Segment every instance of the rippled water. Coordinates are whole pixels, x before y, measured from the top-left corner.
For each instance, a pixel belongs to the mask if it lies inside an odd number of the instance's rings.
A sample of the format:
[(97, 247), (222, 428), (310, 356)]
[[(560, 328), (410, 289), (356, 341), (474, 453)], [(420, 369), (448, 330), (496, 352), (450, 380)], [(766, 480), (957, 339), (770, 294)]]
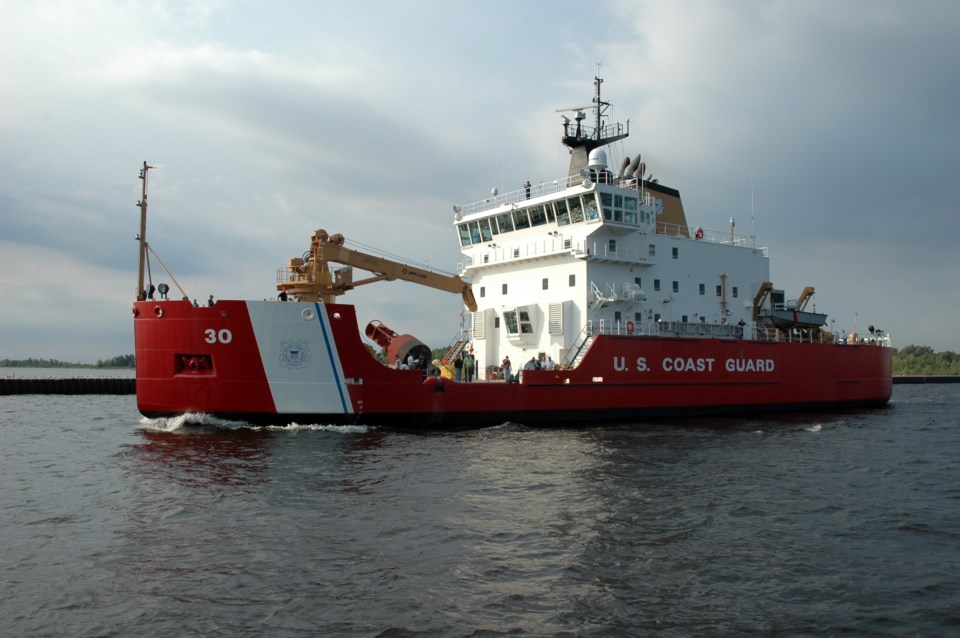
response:
[(949, 636), (960, 634), (960, 416), (960, 386), (897, 386), (890, 408), (849, 413), (537, 431), (514, 424), (468, 432), (419, 435), (364, 428), (305, 426), (258, 430), (224, 422), (183, 429), (173, 420), (142, 421), (132, 396), (17, 396), (0, 398), (0, 622), (4, 635), (144, 636), (203, 635), (341, 636), (614, 635), (714, 636), (731, 634)]

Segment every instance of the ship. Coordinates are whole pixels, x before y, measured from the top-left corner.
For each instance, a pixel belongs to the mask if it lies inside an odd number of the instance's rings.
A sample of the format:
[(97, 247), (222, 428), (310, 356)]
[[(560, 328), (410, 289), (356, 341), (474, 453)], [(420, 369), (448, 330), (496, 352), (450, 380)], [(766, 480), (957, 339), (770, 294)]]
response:
[[(557, 110), (570, 161), (567, 174), (502, 193), (495, 189), (474, 203), (453, 205), (452, 236), (459, 244), (460, 259), (454, 274), (355, 248), (340, 234), (314, 230), (307, 250), (276, 270), (277, 300), (217, 300), (199, 307), (186, 294), (171, 300), (166, 282), (156, 298), (149, 261), (156, 256), (146, 237), (148, 163), (143, 163), (137, 295), (133, 305), (138, 410), (148, 418), (201, 415), (254, 424), (351, 424), (418, 429), (483, 427), (511, 423), (534, 427), (611, 423), (633, 424), (668, 418), (831, 410), (884, 406), (892, 395), (891, 335), (879, 328), (840, 334), (827, 326), (827, 315), (816, 310), (814, 287), (805, 287), (794, 300), (770, 281), (769, 249), (737, 231), (734, 218), (717, 230), (688, 223), (679, 191), (653, 179), (639, 153), (608, 166), (607, 149), (629, 136), (629, 123), (613, 122), (601, 93), (602, 78), (594, 77), (594, 94), (589, 105)], [(367, 316), (362, 330), (357, 308), (340, 299), (356, 287), (386, 281), (410, 282), (462, 296), (462, 312), (451, 320), (452, 338), (440, 358), (420, 339)]]

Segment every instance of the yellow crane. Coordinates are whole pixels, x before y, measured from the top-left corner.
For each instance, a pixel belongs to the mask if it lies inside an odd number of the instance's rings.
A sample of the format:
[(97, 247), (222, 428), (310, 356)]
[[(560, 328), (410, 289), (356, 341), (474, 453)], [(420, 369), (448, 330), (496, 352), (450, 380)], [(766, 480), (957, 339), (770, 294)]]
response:
[[(325, 303), (335, 303), (337, 297), (358, 286), (379, 281), (402, 280), (462, 295), (464, 303), (472, 312), (477, 310), (477, 304), (470, 284), (464, 281), (457, 275), (446, 275), (344, 247), (344, 237), (340, 234), (329, 235), (323, 228), (312, 233), (310, 251), (304, 258), (290, 259), (286, 268), (279, 271), (277, 290), (305, 301), (321, 301)], [(372, 277), (357, 280), (353, 279), (353, 267), (373, 273)], [(331, 263), (343, 264), (350, 267), (334, 270), (330, 267)]]

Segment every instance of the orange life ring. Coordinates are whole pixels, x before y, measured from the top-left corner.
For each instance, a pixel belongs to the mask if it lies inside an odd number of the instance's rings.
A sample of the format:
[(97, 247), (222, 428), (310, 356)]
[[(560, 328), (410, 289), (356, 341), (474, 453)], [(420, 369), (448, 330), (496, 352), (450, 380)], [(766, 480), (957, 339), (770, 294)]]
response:
[(695, 233), (695, 237), (698, 241), (699, 240), (703, 239), (704, 235), (703, 229), (702, 228), (698, 228)]
[(633, 321), (627, 321), (626, 324), (626, 328), (627, 334), (633, 334), (635, 329), (635, 326)]

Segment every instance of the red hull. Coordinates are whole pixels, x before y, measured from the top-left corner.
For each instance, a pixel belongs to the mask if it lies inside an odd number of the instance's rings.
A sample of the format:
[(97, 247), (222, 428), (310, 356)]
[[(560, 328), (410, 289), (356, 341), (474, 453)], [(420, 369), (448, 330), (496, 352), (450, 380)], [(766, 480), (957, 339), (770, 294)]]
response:
[(656, 416), (699, 415), (845, 408), (884, 405), (892, 394), (891, 349), (875, 345), (847, 345), (712, 339), (599, 335), (576, 369), (525, 371), (521, 383), (486, 382), (462, 383), (432, 378), (423, 381), (418, 371), (398, 371), (384, 366), (372, 357), (361, 340), (354, 310), (350, 305), (222, 301), (212, 308), (196, 308), (182, 301), (135, 302), (138, 408), (148, 418), (198, 412), (256, 423), (359, 423), (371, 425), (464, 427), (512, 422), (539, 425), (631, 421)]

